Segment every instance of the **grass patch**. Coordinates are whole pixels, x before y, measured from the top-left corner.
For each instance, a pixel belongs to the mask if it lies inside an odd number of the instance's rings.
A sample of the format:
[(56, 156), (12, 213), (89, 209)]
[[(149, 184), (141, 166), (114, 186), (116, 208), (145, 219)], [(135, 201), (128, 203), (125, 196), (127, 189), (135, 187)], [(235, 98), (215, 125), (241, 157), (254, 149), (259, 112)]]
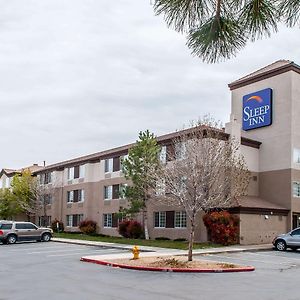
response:
[[(128, 239), (120, 237), (102, 236), (91, 236), (79, 233), (55, 233), (53, 237), (62, 238), (85, 240), (91, 241), (106, 242), (134, 245), (145, 246), (155, 247), (168, 248), (186, 250), (188, 249), (188, 241), (159, 240), (154, 240), (132, 239)], [(194, 243), (194, 249), (202, 249), (214, 247), (223, 247), (219, 245), (207, 242), (208, 243)]]

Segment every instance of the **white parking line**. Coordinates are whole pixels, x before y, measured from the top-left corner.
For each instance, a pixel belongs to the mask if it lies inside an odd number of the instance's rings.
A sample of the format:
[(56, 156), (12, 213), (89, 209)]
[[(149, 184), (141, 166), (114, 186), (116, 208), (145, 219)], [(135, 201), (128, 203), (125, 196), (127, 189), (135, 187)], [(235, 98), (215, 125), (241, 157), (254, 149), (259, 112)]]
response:
[[(10, 250), (8, 251), (13, 252), (26, 251), (35, 249), (36, 248), (35, 246), (37, 245), (32, 245), (32, 247), (30, 248), (21, 248), (21, 247), (16, 249), (12, 249), (9, 247), (15, 247), (12, 245), (8, 245), (10, 246), (6, 246), (6, 250)], [(45, 249), (53, 249), (57, 248), (59, 249), (64, 247), (61, 246), (50, 246), (44, 245), (46, 246), (40, 246), (40, 243), (38, 247), (39, 250), (44, 248)], [(72, 247), (67, 247), (70, 248)]]

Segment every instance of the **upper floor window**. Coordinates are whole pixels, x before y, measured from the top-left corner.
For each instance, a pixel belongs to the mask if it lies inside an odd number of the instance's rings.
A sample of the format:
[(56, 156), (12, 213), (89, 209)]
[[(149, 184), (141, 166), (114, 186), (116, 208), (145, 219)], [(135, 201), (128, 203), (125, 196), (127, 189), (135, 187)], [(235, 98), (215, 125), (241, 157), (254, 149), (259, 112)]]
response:
[(40, 184), (48, 184), (52, 182), (52, 172), (48, 172), (46, 173), (40, 174)]
[(161, 149), (160, 153), (159, 158), (162, 164), (165, 164), (167, 160), (167, 146), (162, 146)]
[(84, 178), (85, 176), (85, 166), (83, 165), (79, 165), (74, 167), (68, 168), (68, 179), (70, 180), (80, 178)]
[(175, 145), (175, 158), (178, 159), (184, 159), (186, 155), (186, 144), (184, 142), (180, 142)]
[(42, 200), (42, 201), (44, 205), (48, 205), (52, 204), (52, 194), (44, 194)]
[(8, 177), (6, 177), (5, 182), (5, 188), (9, 188), (10, 186), (11, 179)]
[(294, 148), (293, 155), (293, 162), (295, 163), (299, 163), (300, 165), (300, 149)]
[(110, 173), (120, 171), (121, 167), (121, 163), (120, 156), (117, 156), (117, 157), (106, 159), (105, 160), (105, 173)]
[(83, 202), (85, 199), (85, 193), (83, 189), (79, 190), (75, 190), (69, 191), (67, 193), (67, 201), (68, 203), (73, 202)]
[(115, 184), (117, 185), (104, 186), (104, 198), (105, 200), (118, 199), (123, 195), (123, 191), (126, 185), (120, 184)]
[(300, 183), (298, 182), (293, 182), (293, 196), (296, 197), (300, 197)]

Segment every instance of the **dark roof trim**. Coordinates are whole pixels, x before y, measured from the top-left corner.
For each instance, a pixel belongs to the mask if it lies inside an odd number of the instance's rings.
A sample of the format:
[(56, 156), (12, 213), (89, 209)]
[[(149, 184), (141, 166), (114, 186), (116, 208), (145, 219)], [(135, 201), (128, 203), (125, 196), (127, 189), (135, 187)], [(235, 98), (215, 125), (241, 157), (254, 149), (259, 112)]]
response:
[(296, 64), (292, 61), (291, 63), (265, 72), (255, 75), (252, 77), (239, 80), (236, 81), (229, 84), (228, 83), (228, 87), (232, 90), (254, 83), (265, 79), (270, 78), (283, 73), (290, 71), (294, 71), (299, 74), (300, 74), (300, 66)]
[(242, 145), (251, 147), (259, 149), (261, 144), (262, 144), (261, 142), (250, 139), (243, 137), (241, 137), (241, 143)]
[(287, 216), (290, 211), (291, 210), (286, 209), (270, 208), (260, 208), (254, 207), (256, 208), (250, 207), (240, 207), (241, 206), (237, 207), (231, 208), (228, 210), (232, 213), (238, 213), (251, 214), (270, 215), (282, 215)]
[[(46, 167), (36, 171), (32, 174), (37, 174), (45, 172), (48, 172), (56, 170), (62, 170), (68, 167), (73, 167), (80, 164), (91, 163), (99, 162), (101, 160), (118, 156), (126, 155), (131, 147), (135, 145), (135, 143), (131, 143), (123, 146), (84, 156), (69, 160), (68, 160), (47, 166)], [(188, 134), (192, 129), (183, 130), (168, 134), (157, 137), (158, 144), (163, 145), (167, 145), (184, 133)], [(247, 146), (259, 149), (261, 142), (242, 137), (241, 140), (241, 144)], [(213, 128), (219, 138), (223, 140), (229, 140), (230, 135), (219, 129)]]

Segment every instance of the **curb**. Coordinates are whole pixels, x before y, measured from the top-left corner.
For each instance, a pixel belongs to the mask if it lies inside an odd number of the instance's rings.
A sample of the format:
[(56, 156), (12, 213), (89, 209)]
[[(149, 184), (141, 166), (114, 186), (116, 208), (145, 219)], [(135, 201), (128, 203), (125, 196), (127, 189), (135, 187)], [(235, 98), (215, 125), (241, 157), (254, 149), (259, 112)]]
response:
[(135, 270), (142, 271), (146, 271), (167, 272), (188, 273), (222, 273), (243, 272), (248, 272), (253, 271), (256, 269), (254, 267), (248, 266), (239, 268), (211, 269), (198, 269), (176, 268), (168, 268), (152, 267), (132, 266), (120, 264), (104, 261), (92, 259), (90, 259), (82, 257), (80, 260), (84, 262), (87, 262), (102, 265), (119, 268)]

